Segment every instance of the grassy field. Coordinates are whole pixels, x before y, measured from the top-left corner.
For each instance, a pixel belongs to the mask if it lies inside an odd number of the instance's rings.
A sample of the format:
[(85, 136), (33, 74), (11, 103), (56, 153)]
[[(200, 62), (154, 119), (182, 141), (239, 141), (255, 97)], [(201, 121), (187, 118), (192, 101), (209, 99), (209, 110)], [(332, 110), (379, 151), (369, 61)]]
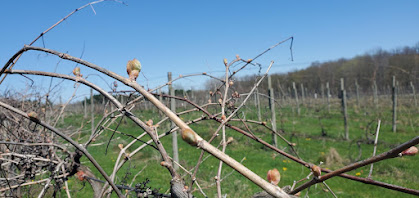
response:
[[(399, 105), (397, 133), (392, 133), (392, 125), (391, 102), (382, 99), (377, 109), (365, 99), (360, 107), (356, 107), (355, 101), (350, 101), (348, 105), (350, 141), (343, 140), (343, 120), (338, 100), (333, 101), (330, 113), (323, 101), (312, 101), (300, 106), (301, 110), (299, 117), (295, 112), (295, 107), (292, 103), (280, 105), (277, 112), (277, 128), (284, 130), (284, 137), (297, 144), (297, 152), (303, 160), (316, 164), (324, 162), (321, 166), (332, 170), (372, 156), (374, 135), (378, 119), (382, 120), (377, 150), (378, 154), (390, 149), (418, 135), (419, 127), (419, 110), (410, 103), (408, 99), (400, 99)], [(265, 179), (268, 169), (277, 168), (281, 174), (281, 180), (278, 186), (292, 185), (295, 180), (299, 180), (307, 176), (311, 172), (304, 167), (266, 148), (261, 144), (249, 139), (235, 131), (227, 130), (227, 137), (232, 137), (236, 140), (227, 147), (226, 153)], [(146, 147), (124, 165), (117, 175), (117, 183), (129, 185), (134, 177), (140, 170), (144, 171), (134, 180), (134, 185), (149, 180), (148, 186), (157, 189), (162, 193), (168, 193), (170, 176), (168, 171), (160, 165), (160, 157), (158, 152), (151, 147)], [(375, 164), (372, 176), (374, 180), (415, 189), (419, 189), (419, 156), (390, 159)], [(326, 182), (338, 197), (414, 197), (406, 194), (341, 178), (335, 177)], [(104, 144), (97, 146), (91, 146), (88, 150), (102, 166), (109, 175), (112, 171), (114, 164), (119, 152), (118, 144), (126, 144), (133, 139), (116, 133), (105, 155), (106, 145), (113, 131), (107, 131), (94, 142)], [(230, 197), (249, 197), (261, 189), (227, 166), (223, 166), (222, 192)], [(214, 177), (217, 171), (218, 161), (213, 157), (208, 157), (201, 166), (197, 175), (197, 180), (208, 197), (216, 197), (216, 189)], [(201, 151), (187, 144), (179, 138), (179, 148), (180, 162), (186, 169), (191, 170), (195, 165)], [(72, 197), (92, 197), (92, 192), (89, 184), (79, 181), (74, 177), (69, 180)], [(217, 122), (206, 120), (190, 126), (205, 139), (209, 138), (218, 126)], [(333, 197), (322, 184), (318, 184), (302, 192), (303, 196), (306, 192), (311, 197)], [(143, 131), (125, 118), (117, 130), (137, 137)], [(262, 125), (248, 124), (254, 134), (266, 141), (271, 143), (271, 134)], [(135, 110), (135, 114), (143, 120), (153, 119), (157, 123), (159, 115), (155, 110)], [(63, 127), (70, 125), (77, 126), (84, 122), (81, 115), (76, 114), (65, 117)], [(245, 106), (239, 115), (245, 115), (247, 119), (257, 120), (256, 108), (252, 106)], [(366, 166), (347, 173), (362, 177), (368, 176), (370, 166)], [(90, 133), (89, 124), (85, 124), (85, 129), (79, 137), (79, 142), (84, 143)], [(171, 155), (171, 137), (165, 137), (160, 140)], [(262, 118), (269, 123), (270, 119), (270, 111), (262, 104)], [(201, 113), (196, 112), (181, 116), (185, 121), (199, 117)], [(100, 175), (83, 156), (83, 164), (89, 166), (98, 177)], [(279, 140), (279, 148), (291, 153), (285, 143)], [(180, 171), (189, 185), (190, 176), (181, 169)], [(168, 128), (169, 124), (165, 122), (160, 128), (159, 133)], [(222, 139), (218, 136), (212, 145), (217, 146)], [(198, 197), (204, 197), (196, 190), (193, 194)], [(131, 148), (136, 148), (143, 144), (138, 142)], [(244, 129), (241, 123), (231, 123)], [(209, 111), (215, 112), (218, 110), (210, 106)], [(96, 123), (101, 118), (97, 116)], [(141, 140), (147, 141), (148, 137)], [(118, 121), (112, 127), (117, 125)]]

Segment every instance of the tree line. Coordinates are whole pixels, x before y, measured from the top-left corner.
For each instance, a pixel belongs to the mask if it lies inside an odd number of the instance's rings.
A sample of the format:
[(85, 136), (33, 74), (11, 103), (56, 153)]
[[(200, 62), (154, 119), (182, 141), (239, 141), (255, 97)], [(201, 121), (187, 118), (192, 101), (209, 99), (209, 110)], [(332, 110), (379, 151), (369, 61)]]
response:
[[(308, 67), (304, 69), (281, 74), (272, 74), (272, 81), (277, 92), (276, 93), (284, 94), (288, 92), (294, 81), (298, 86), (302, 83), (309, 93), (321, 93), (322, 86), (329, 82), (330, 90), (334, 93), (338, 93), (340, 89), (340, 78), (345, 78), (345, 87), (350, 91), (355, 89), (355, 83), (358, 83), (360, 92), (370, 92), (370, 91), (375, 82), (379, 92), (384, 92), (390, 88), (392, 83), (392, 76), (396, 76), (398, 82), (400, 87), (410, 88), (411, 82), (416, 86), (419, 82), (419, 42), (415, 46), (399, 48), (389, 51), (378, 49), (371, 53), (367, 53), (348, 59), (342, 58), (337, 60), (324, 62), (314, 62)], [(241, 90), (252, 85), (258, 76), (255, 75), (238, 78), (236, 81), (237, 89)], [(264, 82), (259, 88), (263, 90), (267, 90), (268, 83)]]

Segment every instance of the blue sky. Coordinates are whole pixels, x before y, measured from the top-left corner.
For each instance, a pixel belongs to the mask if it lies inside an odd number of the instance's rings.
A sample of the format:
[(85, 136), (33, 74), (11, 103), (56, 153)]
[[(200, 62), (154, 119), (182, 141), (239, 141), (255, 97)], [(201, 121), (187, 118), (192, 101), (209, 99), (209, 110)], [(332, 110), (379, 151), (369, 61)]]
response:
[[(140, 1), (126, 0), (127, 6), (112, 2), (104, 2), (85, 9), (78, 12), (46, 35), (33, 45), (42, 46), (78, 56), (84, 53), (82, 58), (122, 75), (126, 75), (125, 66), (127, 61), (135, 57), (141, 61), (145, 78), (141, 75), (138, 82), (151, 88), (163, 83), (167, 78), (167, 72), (172, 71), (174, 75), (207, 72), (220, 76), (224, 73), (223, 58), (231, 60), (238, 54), (244, 59), (251, 58), (278, 42), (294, 35), (293, 52), (294, 62), (290, 59), (289, 42), (269, 52), (258, 61), (265, 69), (271, 60), (275, 61), (272, 73), (291, 71), (309, 66), (314, 61), (325, 61), (352, 57), (373, 51), (378, 48), (389, 50), (399, 47), (412, 46), (419, 42), (419, 0), (392, 1), (275, 1), (271, 0), (257, 1), (244, 0), (240, 1)], [(61, 1), (15, 1), (2, 1), (0, 16), (1, 35), (0, 40), (0, 60), (3, 64), (25, 44), (29, 43), (43, 31), (73, 10), (89, 2), (85, 0)], [(44, 54), (32, 52), (22, 57), (16, 69), (34, 69), (54, 71), (59, 59)], [(12, 77), (0, 86), (0, 90), (7, 88), (19, 89), (27, 83), (23, 77)], [(201, 88), (205, 78), (194, 78), (179, 82), (177, 86)], [(70, 74), (75, 65), (62, 60), (57, 68), (57, 72)], [(104, 80), (91, 75), (88, 79), (106, 87), (105, 83), (110, 84), (109, 79)], [(257, 73), (259, 68), (251, 67), (241, 74)], [(47, 86), (50, 80), (37, 82), (39, 87)], [(95, 72), (82, 68), (82, 73), (86, 75)], [(72, 89), (62, 88), (67, 96), (72, 93)], [(81, 93), (88, 94), (88, 89), (81, 89)]]

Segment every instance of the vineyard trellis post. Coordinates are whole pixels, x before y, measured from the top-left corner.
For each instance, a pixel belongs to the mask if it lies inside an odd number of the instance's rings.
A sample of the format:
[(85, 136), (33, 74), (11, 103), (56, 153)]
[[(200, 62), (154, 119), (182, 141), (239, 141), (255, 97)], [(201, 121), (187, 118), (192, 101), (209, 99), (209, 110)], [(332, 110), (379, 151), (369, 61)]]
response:
[(348, 140), (349, 140), (349, 131), (348, 124), (347, 109), (346, 92), (346, 91), (344, 87), (344, 80), (342, 77), (340, 80), (341, 86), (341, 90), (342, 112), (344, 117), (344, 121), (345, 139)]
[[(161, 89), (161, 88), (158, 89), (159, 101), (162, 101), (160, 102), (164, 103), (163, 100)], [(163, 113), (164, 112), (158, 111), (160, 116), (164, 115), (163, 114)]]
[(357, 106), (360, 107), (359, 92), (359, 85), (357, 81), (357, 79), (355, 79), (355, 83), (356, 93), (356, 98)]
[(378, 101), (377, 86), (375, 79), (373, 82), (373, 102), (376, 109), (378, 108)]
[[(173, 157), (173, 161), (177, 163), (172, 163), (176, 171), (177, 169), (178, 171), (178, 165), (176, 164), (179, 162), (178, 147), (177, 135), (177, 131), (174, 131), (172, 134), (172, 139)], [(175, 96), (175, 91), (172, 84), (172, 73), (168, 71), (169, 90), (169, 93), (171, 96)], [(172, 98), (170, 100), (170, 105), (171, 111), (175, 113), (176, 111), (176, 105), (175, 100), (176, 99)], [(176, 126), (175, 124), (172, 120), (171, 124), (171, 128), (177, 127)]]
[(87, 118), (87, 97), (85, 97), (84, 100), (84, 118)]
[(268, 77), (268, 84), (269, 102), (269, 106), (271, 110), (271, 115), (272, 129), (274, 132), (273, 134), (272, 132), (273, 145), (276, 147), (278, 147), (277, 141), (277, 137), (275, 133), (276, 132), (277, 132), (276, 120), (275, 105), (275, 100), (274, 91), (272, 87), (272, 83), (271, 76), (270, 74)]
[(412, 81), (410, 81), (410, 85), (412, 89), (412, 93), (414, 101), (415, 107), (419, 106), (417, 104), (417, 100), (416, 96), (415, 89), (414, 85)]
[(296, 87), (295, 82), (293, 82), (293, 87), (295, 100), (296, 102), (297, 111), (298, 117), (300, 114), (300, 110), (299, 106), (298, 95)]
[(397, 91), (396, 80), (395, 76), (393, 76), (392, 85), (392, 94), (393, 110), (392, 108), (393, 118), (392, 131), (395, 132), (396, 132), (397, 113)]
[(256, 88), (255, 93), (255, 105), (256, 103), (257, 111), (258, 121), (261, 121), (262, 120), (261, 115), (260, 100), (258, 88)]
[(288, 95), (287, 100), (288, 98), (287, 103), (287, 104), (291, 104), (292, 98), (292, 93), (290, 87), (288, 87), (288, 90), (287, 97)]
[(305, 97), (306, 95), (308, 105), (310, 105), (310, 96), (309, 96), (307, 87), (305, 87), (304, 91), (305, 89)]
[(326, 82), (326, 87), (327, 101), (327, 105), (328, 113), (330, 113), (330, 91), (329, 82)]
[(305, 98), (304, 87), (303, 83), (300, 84), (301, 88), (301, 100), (303, 106), (305, 102)]
[(91, 133), (93, 136), (95, 128), (94, 121), (94, 104), (93, 93), (93, 89), (90, 89), (90, 97), (91, 113)]

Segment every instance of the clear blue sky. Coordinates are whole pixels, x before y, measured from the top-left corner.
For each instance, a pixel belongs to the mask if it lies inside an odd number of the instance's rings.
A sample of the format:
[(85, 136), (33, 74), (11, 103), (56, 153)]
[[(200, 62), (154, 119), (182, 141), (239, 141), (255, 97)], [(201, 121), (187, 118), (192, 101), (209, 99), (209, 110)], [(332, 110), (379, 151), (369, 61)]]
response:
[[(256, 1), (242, 0), (238, 1), (140, 1), (126, 0), (127, 6), (112, 1), (93, 5), (96, 15), (90, 7), (78, 12), (46, 35), (43, 39), (34, 44), (68, 53), (74, 56), (81, 56), (84, 47), (84, 59), (111, 70), (119, 74), (126, 75), (125, 66), (127, 61), (135, 57), (140, 60), (143, 66), (143, 74), (147, 77), (148, 81), (141, 75), (138, 82), (151, 88), (167, 80), (167, 72), (172, 71), (174, 75), (207, 72), (219, 76), (223, 74), (224, 67), (222, 63), (223, 57), (232, 60), (237, 53), (244, 59), (251, 58), (278, 42), (294, 35), (294, 43), (293, 47), (294, 61), (290, 61), (289, 42), (267, 54), (258, 61), (266, 68), (271, 60), (275, 61), (272, 73), (285, 72), (306, 67), (312, 62), (334, 60), (340, 58), (349, 58), (366, 53), (378, 48), (389, 50), (399, 47), (415, 45), (419, 40), (419, 0), (393, 1), (277, 1), (272, 0)], [(0, 10), (0, 25), (1, 29), (0, 46), (0, 60), (2, 64), (25, 44), (30, 42), (43, 31), (73, 10), (89, 2), (85, 0), (60, 1), (54, 0), (46, 1), (3, 1)], [(40, 53), (30, 53), (22, 58), (16, 68), (25, 69), (39, 69), (47, 71), (53, 71), (59, 59)], [(13, 77), (19, 80), (10, 80), (0, 86), (0, 91), (6, 88), (17, 88), (26, 82), (22, 77)], [(202, 84), (204, 80), (200, 78), (182, 81), (178, 84), (188, 89), (193, 85)], [(65, 61), (60, 63), (57, 71), (67, 74), (76, 66)], [(104, 81), (92, 75), (89, 79), (104, 86)], [(250, 68), (242, 74), (257, 73), (258, 68)], [(81, 73), (88, 74), (93, 72), (83, 68)], [(40, 87), (48, 85), (48, 81), (38, 83)], [(71, 94), (73, 89), (69, 89), (67, 95)], [(87, 89), (83, 89), (82, 93), (88, 93)]]

